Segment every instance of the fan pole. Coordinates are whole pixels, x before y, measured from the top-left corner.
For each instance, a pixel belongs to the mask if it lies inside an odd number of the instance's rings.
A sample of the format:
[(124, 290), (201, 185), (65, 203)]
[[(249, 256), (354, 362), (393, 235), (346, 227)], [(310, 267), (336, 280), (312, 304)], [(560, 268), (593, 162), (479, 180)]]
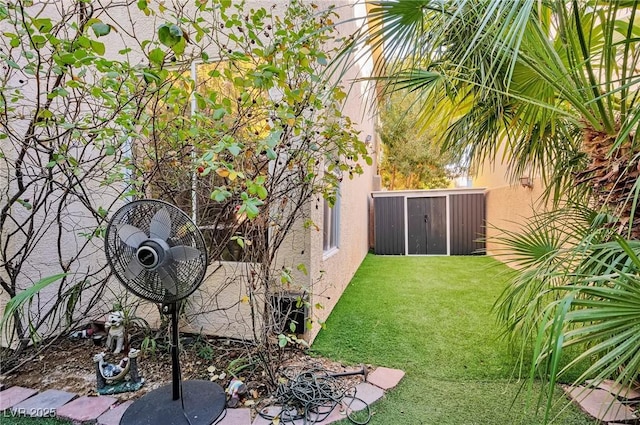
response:
[(178, 303), (174, 301), (171, 305), (172, 344), (171, 348), (172, 364), (172, 370), (173, 400), (177, 400), (181, 398), (180, 389), (180, 384), (181, 376), (179, 361), (179, 353), (178, 349), (179, 343), (178, 314)]

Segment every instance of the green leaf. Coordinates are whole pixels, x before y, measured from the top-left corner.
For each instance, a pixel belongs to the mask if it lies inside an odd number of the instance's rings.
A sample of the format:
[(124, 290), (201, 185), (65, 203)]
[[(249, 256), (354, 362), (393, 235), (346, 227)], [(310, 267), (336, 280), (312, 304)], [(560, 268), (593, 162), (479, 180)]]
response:
[(279, 334), (278, 337), (278, 344), (280, 348), (284, 348), (287, 344), (288, 342), (288, 338), (283, 334)]
[(277, 155), (273, 149), (269, 148), (266, 151), (266, 155), (269, 160), (275, 160), (277, 157)]
[(40, 33), (46, 33), (50, 32), (53, 26), (51, 19), (47, 18), (40, 18), (38, 19), (34, 19), (33, 22), (34, 26), (37, 28)]
[(180, 55), (185, 52), (184, 51), (186, 47), (186, 40), (185, 38), (181, 38), (178, 42), (174, 44), (171, 48), (176, 54), (176, 55)]
[(263, 200), (267, 198), (268, 194), (268, 193), (267, 189), (263, 186), (258, 186), (256, 190), (256, 193), (259, 198)]
[(90, 25), (93, 30), (96, 36), (99, 37), (104, 36), (109, 34), (111, 30), (111, 26), (102, 22), (97, 22)]
[(234, 155), (234, 156), (238, 156), (240, 154), (241, 150), (240, 146), (236, 144), (234, 144), (227, 147), (228, 151)]
[(158, 29), (158, 37), (160, 42), (164, 45), (168, 47), (173, 47), (183, 39), (183, 33), (181, 29), (177, 25), (171, 24), (162, 24)]
[(165, 53), (159, 48), (155, 48), (149, 52), (149, 60), (153, 63), (160, 65), (162, 65), (164, 61), (165, 57)]
[(274, 148), (277, 145), (281, 138), (283, 131), (281, 130), (275, 130), (274, 132), (273, 130), (265, 140), (266, 145), (270, 148)]
[(94, 40), (90, 40), (90, 45), (93, 51), (97, 54), (101, 56), (105, 54), (106, 49), (104, 44), (100, 42)]
[(16, 294), (16, 296), (10, 299), (5, 306), (2, 320), (0, 323), (0, 332), (4, 332), (2, 330), (13, 317), (14, 313), (18, 311), (24, 304), (26, 302), (30, 300), (40, 291), (49, 285), (67, 276), (67, 273), (61, 273), (41, 279), (32, 286)]
[(140, 9), (138, 10), (143, 10), (147, 9), (148, 5), (147, 0), (138, 0), (137, 3), (137, 7)]
[(234, 236), (230, 238), (232, 239), (231, 240), (236, 242), (241, 248), (244, 248), (245, 246), (244, 238), (240, 236)]
[(156, 73), (148, 69), (144, 70), (143, 71), (143, 77), (146, 83), (151, 84), (149, 83), (155, 82), (157, 82), (156, 83), (161, 81), (161, 77)]
[(26, 209), (28, 210), (32, 210), (33, 208), (32, 204), (26, 200), (20, 199), (15, 200)]
[(76, 61), (75, 55), (71, 53), (67, 53), (60, 56), (60, 60), (61, 60), (63, 64), (70, 65), (74, 64)]
[(300, 263), (299, 265), (298, 263), (297, 269), (303, 273), (305, 275), (309, 274), (306, 266), (304, 263)]
[(83, 49), (79, 49), (75, 51), (74, 51), (73, 55), (77, 60), (81, 60), (88, 56), (88, 53)]
[(9, 67), (16, 69), (20, 69), (20, 67), (15, 61), (8, 59), (7, 58), (6, 62)]
[(213, 111), (212, 118), (215, 120), (219, 120), (223, 118), (226, 113), (226, 110), (223, 108), (219, 108)]

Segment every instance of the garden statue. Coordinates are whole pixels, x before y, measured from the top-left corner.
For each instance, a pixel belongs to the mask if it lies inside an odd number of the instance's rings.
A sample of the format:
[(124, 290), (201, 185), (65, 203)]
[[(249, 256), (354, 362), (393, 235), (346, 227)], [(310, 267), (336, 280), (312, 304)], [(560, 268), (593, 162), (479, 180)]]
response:
[(105, 323), (105, 328), (107, 331), (106, 350), (111, 350), (115, 341), (115, 347), (113, 350), (113, 354), (118, 354), (122, 351), (125, 337), (124, 318), (124, 313), (121, 311), (114, 311), (109, 314), (107, 320)]
[(247, 394), (247, 386), (240, 380), (236, 379), (232, 379), (227, 388), (226, 392), (229, 398), (227, 402), (227, 407), (231, 408), (235, 408), (239, 406), (242, 397)]
[(128, 356), (121, 359), (118, 364), (112, 364), (105, 361), (105, 353), (103, 352), (96, 355), (93, 358), (96, 370), (97, 386), (97, 390), (100, 395), (113, 394), (138, 390), (144, 383), (144, 379), (140, 377), (138, 370), (137, 359), (140, 352), (135, 349), (131, 349)]

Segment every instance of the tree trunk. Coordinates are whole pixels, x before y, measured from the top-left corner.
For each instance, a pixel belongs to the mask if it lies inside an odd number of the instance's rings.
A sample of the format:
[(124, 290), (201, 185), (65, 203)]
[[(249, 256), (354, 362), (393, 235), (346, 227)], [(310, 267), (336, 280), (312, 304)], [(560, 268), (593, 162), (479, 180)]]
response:
[(396, 173), (397, 169), (396, 165), (394, 165), (392, 170), (390, 184), (389, 190), (394, 190), (395, 185)]
[(615, 215), (617, 219), (615, 230), (623, 236), (633, 239), (640, 239), (640, 219), (635, 212), (634, 197), (634, 187), (640, 174), (640, 164), (637, 159), (638, 149), (633, 149), (630, 141), (623, 144), (613, 152), (611, 150), (617, 135), (609, 134), (587, 127), (584, 131), (582, 150), (590, 157), (590, 163), (585, 170), (576, 175), (576, 184), (588, 184), (591, 188), (596, 209), (604, 209)]

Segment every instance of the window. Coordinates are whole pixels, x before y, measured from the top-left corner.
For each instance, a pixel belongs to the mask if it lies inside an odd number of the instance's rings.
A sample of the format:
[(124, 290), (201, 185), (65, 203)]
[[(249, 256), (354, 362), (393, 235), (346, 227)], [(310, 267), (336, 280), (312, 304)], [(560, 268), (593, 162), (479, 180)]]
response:
[(323, 251), (326, 252), (339, 248), (340, 226), (340, 201), (341, 197), (338, 191), (333, 208), (325, 198), (324, 202), (323, 225)]
[[(259, 262), (267, 248), (267, 222), (260, 217), (250, 220), (238, 212), (242, 203), (239, 196), (241, 190), (239, 172), (248, 179), (268, 176), (269, 159), (262, 155), (234, 155), (235, 150), (242, 144), (248, 145), (252, 139), (265, 138), (265, 131), (256, 123), (264, 122), (257, 109), (253, 109), (254, 116), (248, 121), (246, 103), (230, 76), (240, 75), (241, 71), (237, 64), (222, 61), (213, 63), (191, 65), (191, 69), (184, 72), (176, 71), (174, 84), (156, 104), (150, 105), (150, 113), (154, 120), (154, 131), (137, 152), (138, 162), (143, 164), (146, 195), (151, 197), (164, 200), (177, 206), (190, 215), (204, 234), (210, 258), (225, 261)], [(214, 150), (215, 159), (230, 166), (207, 174), (200, 172), (198, 160), (205, 153)], [(221, 198), (212, 198), (212, 193), (221, 187), (228, 195)], [(236, 144), (232, 149), (214, 147), (229, 140)], [(199, 131), (192, 131), (195, 126)]]

